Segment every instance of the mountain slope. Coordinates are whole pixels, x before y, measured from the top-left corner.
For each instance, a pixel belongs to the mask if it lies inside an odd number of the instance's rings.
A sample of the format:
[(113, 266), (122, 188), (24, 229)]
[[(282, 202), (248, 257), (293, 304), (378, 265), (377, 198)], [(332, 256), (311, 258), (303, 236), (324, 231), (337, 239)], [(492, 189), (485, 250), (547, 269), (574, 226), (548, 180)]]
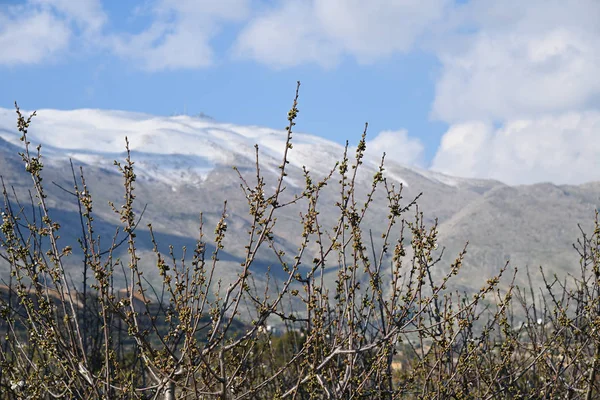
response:
[[(108, 205), (109, 200), (118, 205), (122, 198), (121, 178), (113, 164), (115, 159), (124, 160), (125, 135), (129, 140), (136, 169), (137, 212), (147, 206), (140, 230), (150, 221), (160, 237), (162, 245), (173, 244), (179, 258), (182, 246), (186, 246), (189, 254), (198, 233), (199, 215), (202, 211), (208, 237), (222, 212), (226, 199), (229, 227), (221, 276), (224, 280), (236, 277), (251, 221), (234, 164), (251, 182), (255, 177), (255, 142), (259, 145), (261, 170), (269, 189), (278, 176), (285, 139), (285, 132), (261, 127), (245, 127), (185, 116), (165, 117), (116, 111), (86, 110), (64, 111), (40, 110), (29, 131), (29, 138), (33, 145), (42, 144), (44, 177), (55, 219), (69, 222), (62, 238), (75, 237), (79, 231), (76, 215), (77, 208), (73, 196), (61, 188), (73, 188), (69, 158), (77, 165), (83, 165), (87, 181), (95, 201), (95, 217), (103, 235), (112, 235), (120, 219)], [(600, 198), (600, 183), (575, 186), (558, 186), (547, 184), (511, 187), (496, 181), (456, 178), (400, 164), (394, 160), (387, 160), (384, 174), (390, 184), (403, 185), (405, 202), (423, 192), (419, 205), (431, 224), (436, 217), (440, 225), (441, 246), (446, 246), (445, 263), (439, 267), (441, 273), (466, 242), (471, 242), (460, 287), (475, 290), (508, 259), (517, 267), (543, 265), (553, 272), (565, 273), (577, 270), (578, 258), (571, 245), (578, 237), (578, 222), (588, 228)], [(326, 175), (343, 154), (343, 146), (315, 136), (294, 134), (284, 197), (289, 199), (302, 191), (303, 181), (302, 166), (306, 165), (316, 180)], [(21, 200), (26, 199), (31, 179), (27, 176), (17, 153), (22, 146), (15, 128), (14, 110), (0, 109), (0, 174), (8, 185), (13, 185)], [(278, 245), (291, 256), (296, 250), (301, 229), (299, 215), (304, 205), (291, 206), (279, 219), (276, 231)], [(334, 226), (339, 211), (335, 205), (340, 196), (335, 175), (332, 184), (324, 189), (321, 197), (320, 222), (327, 228)], [(365, 221), (365, 227), (379, 234), (386, 223), (386, 198), (380, 190)], [(363, 202), (380, 157), (367, 158), (358, 176), (358, 193)], [(144, 266), (152, 279), (157, 279), (147, 234), (140, 234)], [(255, 276), (261, 280), (267, 268), (277, 264), (267, 251), (260, 254)], [(76, 254), (72, 268), (78, 263)]]

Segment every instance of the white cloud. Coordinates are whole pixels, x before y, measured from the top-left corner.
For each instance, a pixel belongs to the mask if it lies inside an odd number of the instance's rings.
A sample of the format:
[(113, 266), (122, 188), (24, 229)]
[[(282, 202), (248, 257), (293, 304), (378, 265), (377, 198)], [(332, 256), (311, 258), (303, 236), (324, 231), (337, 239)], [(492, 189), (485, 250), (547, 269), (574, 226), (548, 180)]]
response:
[(491, 148), (490, 143), (493, 138), (493, 130), (489, 125), (481, 122), (473, 121), (451, 126), (442, 138), (439, 148), (432, 164), (432, 169), (452, 175), (466, 177), (489, 177), (489, 155)]
[(251, 58), (274, 67), (288, 67), (307, 62), (315, 62), (325, 67), (331, 67), (338, 62), (340, 55), (340, 50), (330, 41), (325, 38), (321, 29), (314, 21), (314, 15), (309, 4), (298, 1), (284, 3), (282, 7), (271, 11), (251, 21), (240, 34), (235, 45), (235, 52), (238, 56)]
[(373, 157), (380, 158), (385, 151), (387, 160), (392, 161), (404, 165), (412, 165), (421, 166), (423, 163), (423, 153), (424, 147), (420, 140), (416, 138), (411, 138), (406, 130), (401, 130), (395, 131), (387, 130), (379, 133), (375, 138), (367, 141), (367, 155)]
[(47, 59), (68, 47), (71, 33), (66, 24), (51, 13), (24, 7), (11, 7), (4, 13), (0, 12), (0, 65), (34, 64)]
[(337, 64), (343, 56), (352, 56), (361, 63), (370, 63), (397, 52), (406, 52), (412, 49), (416, 40), (436, 21), (440, 19), (449, 0), (375, 0), (368, 2), (357, 0), (298, 0), (291, 2), (283, 2), (279, 7), (270, 9), (254, 18), (242, 31), (235, 46), (235, 51), (238, 56), (250, 58), (275, 67), (288, 67), (308, 62), (315, 63), (324, 67), (331, 67)]
[(103, 8), (102, 0), (28, 0), (24, 5), (7, 7), (5, 12), (0, 12), (0, 64), (38, 63), (68, 51), (81, 50), (83, 44), (93, 51), (105, 50), (135, 62), (141, 67), (152, 71), (167, 69), (204, 67), (213, 64), (214, 56), (210, 41), (217, 35), (221, 26), (228, 22), (241, 21), (248, 15), (250, 0), (153, 0), (136, 9), (149, 13), (151, 24), (140, 32), (104, 32), (109, 19)]
[(503, 121), (509, 119), (584, 109), (600, 96), (600, 26), (597, 19), (600, 14), (600, 3), (594, 0), (584, 0), (572, 2), (539, 0), (526, 1), (512, 0), (494, 2), (475, 0), (467, 5), (457, 9), (454, 15), (455, 29), (470, 32), (442, 38), (437, 45), (437, 51), (442, 63), (442, 74), (436, 86), (436, 93), (432, 116), (450, 123), (476, 119)]
[[(106, 16), (103, 11), (99, 0), (28, 0), (25, 4), (17, 6), (7, 6), (0, 14), (0, 65), (34, 64), (54, 59), (59, 55), (68, 50), (73, 43), (73, 39), (80, 33), (85, 34), (90, 40), (92, 34), (101, 29), (106, 20)], [(79, 28), (79, 33), (74, 29), (75, 25)]]
[(47, 9), (52, 9), (70, 21), (74, 21), (80, 29), (87, 32), (100, 30), (107, 21), (107, 16), (104, 11), (101, 0), (29, 0), (30, 5), (35, 5), (43, 7)]
[(203, 67), (213, 64), (214, 56), (210, 42), (219, 31), (220, 24), (242, 20), (249, 13), (249, 0), (160, 0), (153, 2), (150, 9), (153, 19), (152, 24), (145, 30), (136, 34), (128, 34), (114, 35), (109, 39), (110, 46), (118, 55), (140, 61), (145, 68), (152, 71), (166, 69)]
[(546, 181), (558, 183), (579, 183), (600, 179), (600, 112), (597, 107), (600, 96), (600, 33), (600, 3), (594, 0), (568, 2), (553, 0), (510, 0), (493, 2), (473, 0), (467, 4), (455, 9), (446, 28), (449, 33), (434, 45), (442, 66), (440, 79), (437, 83), (432, 117), (451, 123), (432, 163), (432, 169), (453, 175), (497, 179), (513, 185)]
[(444, 136), (432, 164), (432, 169), (455, 176), (487, 178), (496, 179), (511, 184), (523, 184), (544, 181), (573, 184), (600, 180), (600, 111), (590, 111), (588, 112), (569, 112), (556, 116), (549, 115), (530, 119), (517, 119), (508, 121), (502, 126), (496, 129), (487, 124), (476, 122), (461, 123), (451, 126)]

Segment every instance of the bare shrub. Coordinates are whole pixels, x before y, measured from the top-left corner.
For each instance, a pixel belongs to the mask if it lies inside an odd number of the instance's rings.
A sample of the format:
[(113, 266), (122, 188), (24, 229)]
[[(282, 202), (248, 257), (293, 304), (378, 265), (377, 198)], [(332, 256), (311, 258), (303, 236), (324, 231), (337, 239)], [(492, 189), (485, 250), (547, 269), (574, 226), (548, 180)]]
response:
[[(3, 278), (0, 301), (2, 344), (0, 352), (0, 392), (8, 399), (67, 398), (106, 398), (335, 399), (374, 398), (388, 399), (597, 398), (600, 349), (600, 230), (597, 214), (594, 233), (582, 236), (576, 247), (581, 260), (581, 276), (568, 283), (556, 277), (545, 279), (545, 287), (524, 290), (509, 283), (507, 290), (499, 290), (499, 282), (509, 265), (485, 282), (477, 293), (455, 293), (450, 288), (466, 254), (466, 247), (451, 265), (441, 268), (436, 225), (426, 226), (416, 200), (404, 201), (401, 187), (394, 187), (385, 178), (383, 158), (364, 197), (358, 194), (357, 175), (364, 158), (366, 131), (352, 156), (348, 148), (326, 178), (316, 182), (306, 167), (303, 193), (285, 200), (282, 195), (298, 106), (298, 89), (288, 117), (287, 138), (276, 186), (270, 191), (261, 172), (258, 146), (254, 177), (239, 176), (252, 221), (237, 278), (224, 287), (218, 279), (219, 258), (227, 232), (227, 201), (212, 238), (208, 239), (201, 216), (197, 244), (188, 257), (161, 254), (149, 226), (162, 287), (154, 288), (145, 281), (136, 245), (139, 217), (134, 211), (136, 176), (127, 141), (127, 159), (114, 163), (123, 176), (124, 202), (112, 209), (119, 215), (126, 242), (118, 243), (116, 232), (108, 251), (102, 250), (94, 228), (93, 201), (82, 170), (73, 174), (73, 197), (79, 206), (84, 282), (78, 289), (63, 264), (76, 244), (61, 241), (60, 225), (49, 212), (42, 176), (43, 160), (40, 147), (32, 149), (27, 134), (33, 115), (25, 117), (17, 107), (17, 124), (24, 147), (21, 157), (32, 180), (31, 214), (19, 199), (2, 181), (4, 198), (0, 243), (0, 257), (10, 265), (10, 276)], [(291, 204), (304, 207), (297, 254), (285, 254), (274, 241), (277, 219)], [(260, 289), (251, 275), (258, 251), (267, 247), (285, 275), (283, 280), (268, 276)], [(339, 191), (337, 225), (327, 228), (320, 223), (320, 193), (326, 186)], [(374, 235), (363, 223), (378, 190), (387, 198), (387, 220), (381, 221)], [(122, 261), (112, 254), (119, 245), (128, 246), (128, 259)], [(337, 267), (335, 282), (328, 286), (326, 268)], [(125, 288), (114, 287), (117, 273), (128, 283)], [(434, 266), (446, 273), (439, 279), (431, 273)], [(206, 249), (210, 239), (216, 247), (212, 253)], [(515, 320), (516, 308), (526, 318)], [(276, 320), (279, 334), (269, 327)]]

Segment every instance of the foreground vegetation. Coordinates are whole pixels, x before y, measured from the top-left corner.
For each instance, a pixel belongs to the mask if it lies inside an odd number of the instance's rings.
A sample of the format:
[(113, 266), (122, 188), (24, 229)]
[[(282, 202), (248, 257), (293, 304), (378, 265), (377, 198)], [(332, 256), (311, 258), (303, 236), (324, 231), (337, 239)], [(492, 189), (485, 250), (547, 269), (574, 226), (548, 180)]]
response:
[[(162, 287), (150, 287), (138, 265), (140, 258), (136, 246), (135, 180), (134, 163), (129, 154), (123, 163), (114, 162), (124, 181), (124, 203), (112, 206), (127, 237), (128, 259), (122, 261), (112, 254), (119, 245), (116, 234), (108, 251), (102, 249), (94, 230), (93, 201), (82, 170), (74, 180), (74, 195), (80, 210), (82, 234), (78, 244), (61, 242), (59, 221), (52, 219), (43, 182), (43, 160), (39, 146), (35, 151), (26, 136), (33, 116), (25, 117), (17, 107), (17, 124), (24, 147), (22, 161), (32, 180), (33, 217), (2, 181), (4, 198), (0, 239), (0, 256), (10, 267), (10, 276), (3, 276), (0, 316), (3, 339), (0, 354), (0, 394), (7, 399), (92, 398), (123, 399), (217, 398), (222, 399), (471, 399), (585, 399), (600, 398), (600, 227), (597, 213), (592, 234), (583, 233), (575, 246), (582, 273), (564, 280), (545, 276), (545, 287), (521, 289), (512, 284), (517, 269), (502, 268), (498, 276), (488, 278), (478, 293), (457, 293), (449, 290), (466, 254), (466, 248), (451, 265), (442, 266), (436, 226), (426, 226), (415, 199), (403, 200), (402, 187), (396, 188), (385, 180), (384, 158), (365, 196), (359, 196), (356, 179), (364, 154), (366, 131), (352, 156), (348, 148), (327, 177), (317, 182), (305, 168), (305, 190), (289, 200), (282, 197), (297, 110), (298, 90), (288, 116), (287, 137), (277, 182), (271, 192), (261, 172), (257, 147), (255, 176), (239, 176), (253, 221), (237, 278), (227, 284), (218, 280), (219, 258), (227, 232), (227, 204), (210, 240), (200, 223), (199, 238), (190, 258), (180, 260), (160, 253), (155, 242), (156, 267), (162, 279)], [(296, 255), (279, 250), (274, 235), (277, 217), (292, 204), (305, 206), (301, 219), (303, 230)], [(269, 275), (262, 286), (255, 283), (252, 273), (258, 251), (267, 247), (288, 278), (280, 281)], [(319, 223), (319, 193), (326, 186), (339, 188), (337, 225), (328, 228)], [(377, 191), (382, 191), (388, 201), (388, 217), (374, 233), (363, 225)], [(64, 266), (75, 245), (83, 252), (84, 281), (76, 284)], [(335, 285), (327, 288), (324, 278), (326, 266), (338, 265)], [(113, 285), (115, 275), (123, 274), (128, 286), (123, 291)], [(446, 272), (439, 278), (432, 273), (433, 266)], [(207, 241), (215, 243), (215, 251), (207, 253)], [(279, 334), (268, 327), (277, 323)]]

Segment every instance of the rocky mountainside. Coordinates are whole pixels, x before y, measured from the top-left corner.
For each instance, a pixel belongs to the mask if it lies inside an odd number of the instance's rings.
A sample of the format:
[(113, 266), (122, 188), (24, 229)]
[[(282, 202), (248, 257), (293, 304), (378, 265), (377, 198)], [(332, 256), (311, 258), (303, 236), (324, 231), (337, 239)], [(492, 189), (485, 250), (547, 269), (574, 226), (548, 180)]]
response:
[[(158, 278), (151, 254), (152, 247), (146, 225), (152, 222), (162, 252), (168, 252), (168, 245), (172, 244), (179, 258), (184, 245), (190, 254), (198, 235), (199, 216), (202, 211), (208, 237), (222, 212), (226, 199), (229, 228), (218, 276), (225, 280), (234, 277), (243, 258), (243, 248), (251, 222), (246, 202), (234, 164), (249, 181), (255, 176), (255, 143), (259, 146), (261, 171), (270, 190), (277, 177), (285, 140), (283, 131), (257, 127), (242, 127), (189, 116), (163, 117), (115, 111), (81, 110), (70, 111), (40, 110), (31, 127), (29, 139), (33, 145), (42, 144), (45, 181), (54, 218), (63, 226), (61, 236), (65, 242), (75, 239), (81, 231), (75, 198), (65, 190), (73, 187), (69, 158), (77, 166), (82, 165), (95, 203), (96, 231), (108, 246), (120, 219), (108, 206), (109, 200), (119, 204), (123, 196), (122, 179), (112, 162), (125, 159), (125, 135), (129, 140), (138, 178), (136, 184), (138, 213), (147, 206), (138, 233), (147, 278), (156, 283)], [(456, 283), (458, 289), (475, 290), (508, 261), (520, 269), (528, 265), (534, 271), (541, 264), (549, 271), (562, 275), (578, 270), (578, 257), (571, 244), (579, 237), (578, 223), (585, 229), (590, 229), (595, 209), (600, 206), (600, 182), (574, 186), (544, 183), (525, 186), (509, 186), (496, 181), (457, 178), (402, 165), (401, 160), (387, 160), (384, 175), (390, 184), (403, 185), (405, 202), (423, 192), (418, 204), (430, 224), (437, 218), (439, 224), (440, 248), (445, 247), (443, 262), (437, 265), (438, 273), (442, 273), (468, 240), (468, 252), (463, 272)], [(303, 190), (302, 165), (310, 170), (315, 180), (324, 177), (343, 155), (343, 146), (315, 136), (294, 134), (284, 197), (289, 199)], [(22, 145), (16, 130), (14, 110), (0, 109), (0, 174), (8, 187), (12, 187), (22, 202), (27, 203), (31, 179), (25, 172), (18, 153)], [(297, 248), (301, 228), (299, 215), (305, 204), (288, 207), (278, 217), (277, 244), (291, 256)], [(321, 197), (320, 220), (325, 227), (333, 227), (339, 213), (334, 203), (341, 198), (335, 175)], [(365, 221), (365, 225), (377, 238), (386, 225), (386, 199), (380, 190)], [(358, 176), (359, 192), (363, 202), (381, 156), (369, 154)], [(260, 281), (269, 267), (275, 275), (281, 272), (270, 252), (260, 253), (254, 276)], [(81, 258), (76, 254), (70, 258), (75, 280)], [(0, 278), (6, 278), (6, 265), (0, 264)], [(412, 209), (406, 216), (410, 219), (414, 213)], [(522, 273), (518, 282), (525, 282)]]

